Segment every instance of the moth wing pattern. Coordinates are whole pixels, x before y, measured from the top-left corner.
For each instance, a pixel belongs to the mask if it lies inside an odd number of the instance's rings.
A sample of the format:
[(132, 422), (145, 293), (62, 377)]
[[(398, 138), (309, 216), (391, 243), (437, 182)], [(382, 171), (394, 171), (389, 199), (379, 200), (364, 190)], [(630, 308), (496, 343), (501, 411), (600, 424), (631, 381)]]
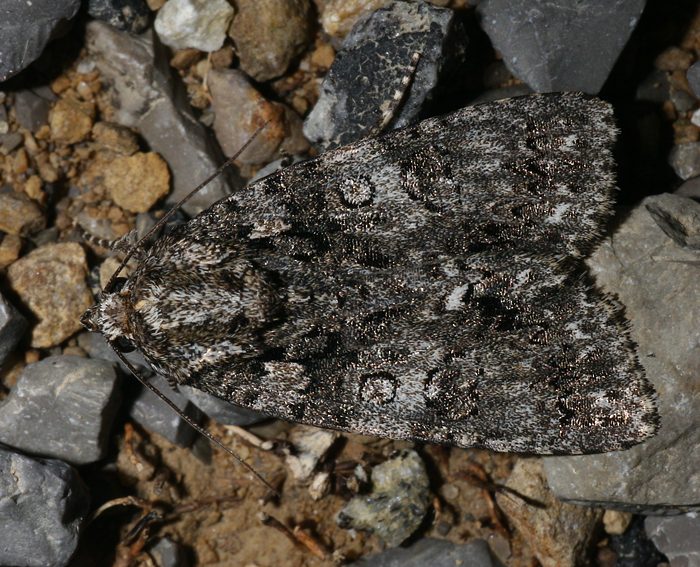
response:
[(474, 106), (378, 137), (354, 143), (271, 175), (217, 204), (156, 242), (119, 294), (118, 304), (102, 307), (113, 334), (124, 334), (162, 374), (240, 405), (288, 420), (371, 435), (539, 454), (574, 454), (624, 449), (652, 435), (658, 426), (653, 392), (637, 359), (619, 304), (590, 286), (581, 261), (600, 238), (612, 210), (615, 181), (611, 149), (617, 133), (610, 105), (584, 95), (568, 93), (530, 96)]

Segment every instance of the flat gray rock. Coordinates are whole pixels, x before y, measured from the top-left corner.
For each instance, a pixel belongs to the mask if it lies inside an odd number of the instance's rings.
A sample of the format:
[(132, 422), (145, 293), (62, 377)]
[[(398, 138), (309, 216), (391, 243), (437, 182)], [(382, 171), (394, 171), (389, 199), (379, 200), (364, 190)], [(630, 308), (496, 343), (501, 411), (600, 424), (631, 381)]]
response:
[(54, 0), (4, 0), (0, 6), (0, 36), (2, 40), (0, 47), (0, 83), (18, 73), (39, 57), (48, 43), (53, 39), (64, 34), (70, 27), (69, 21), (74, 17), (80, 6), (80, 0), (65, 0), (58, 2)]
[(32, 454), (58, 458), (74, 464), (85, 464), (94, 462), (104, 457), (108, 448), (109, 434), (120, 400), (115, 369), (109, 362), (67, 355), (49, 357), (26, 367), (8, 397), (0, 406), (0, 442)]
[(492, 557), (487, 543), (483, 540), (475, 540), (463, 545), (458, 545), (448, 541), (429, 538), (420, 540), (408, 547), (391, 549), (379, 554), (367, 557), (350, 564), (350, 567), (487, 567), (497, 567), (502, 564)]
[(645, 5), (645, 0), (483, 0), (477, 7), (483, 28), (513, 74), (525, 82), (536, 92), (579, 91), (595, 94), (601, 89), (628, 39), (637, 24)]
[(204, 414), (222, 424), (244, 426), (254, 424), (269, 418), (258, 412), (241, 407), (191, 387), (187, 386), (179, 386), (179, 390), (201, 410)]
[[(173, 443), (183, 447), (191, 446), (199, 434), (183, 420), (175, 411), (148, 389), (144, 388), (133, 404), (130, 411), (130, 416), (148, 430), (159, 434)], [(148, 382), (155, 386), (179, 408), (184, 414), (192, 419), (198, 424), (202, 422), (204, 416), (192, 402), (182, 393), (174, 391), (164, 378), (156, 374)]]
[[(151, 29), (138, 36), (117, 30), (102, 22), (92, 21), (86, 26), (86, 47), (103, 77), (111, 86), (110, 91), (117, 110), (115, 118), (119, 124), (137, 129), (153, 151), (159, 153), (166, 161), (172, 174), (173, 191), (166, 197), (166, 203), (173, 205), (211, 175), (225, 159), (213, 138), (193, 115), (181, 80), (171, 72), (166, 51)], [(182, 207), (190, 215), (197, 214), (244, 184), (229, 169), (213, 180)]]
[(0, 524), (2, 528), (2, 543), (0, 547), (0, 564), (6, 566), (51, 567), (61, 567), (68, 564), (77, 547), (79, 533), (89, 508), (88, 492), (75, 470), (67, 464), (57, 460), (33, 459), (0, 446)]
[(658, 549), (665, 554), (669, 561), (670, 567), (700, 567), (700, 518), (696, 513), (684, 515), (668, 517), (646, 517), (644, 524), (645, 532)]
[(700, 361), (700, 251), (681, 246), (666, 234), (648, 210), (663, 203), (665, 210), (673, 210), (668, 201), (675, 199), (681, 204), (687, 201), (682, 197), (662, 195), (647, 198), (635, 208), (617, 229), (592, 256), (588, 263), (599, 285), (605, 290), (617, 294), (631, 323), (632, 338), (637, 342), (640, 360), (658, 393), (658, 405), (661, 418), (661, 429), (657, 436), (629, 450), (598, 455), (544, 458), (548, 484), (558, 497), (564, 500), (649, 514), (661, 511), (682, 512), (700, 508), (700, 476), (697, 472), (697, 464), (700, 460), (700, 391), (697, 386)]
[(337, 147), (364, 137), (380, 124), (383, 106), (389, 103), (408, 73), (414, 51), (421, 55), (410, 89), (399, 111), (390, 124), (390, 128), (398, 128), (416, 121), (426, 99), (433, 95), (441, 76), (448, 75), (463, 60), (467, 39), (454, 11), (436, 7), (423, 2), (392, 2), (387, 6), (360, 18), (346, 38), (322, 84), (319, 100), (305, 121), (304, 132), (308, 139), (324, 148)]

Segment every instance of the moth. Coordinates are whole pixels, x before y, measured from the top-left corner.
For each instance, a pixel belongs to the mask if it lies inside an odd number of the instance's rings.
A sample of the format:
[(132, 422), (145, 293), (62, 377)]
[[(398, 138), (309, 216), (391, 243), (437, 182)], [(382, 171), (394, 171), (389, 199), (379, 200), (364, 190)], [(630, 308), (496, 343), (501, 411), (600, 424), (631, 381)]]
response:
[(581, 262), (599, 240), (612, 213), (615, 184), (612, 148), (617, 132), (610, 105), (578, 93), (525, 96), (471, 107), (406, 128), (347, 145), (273, 174), (220, 201), (143, 250), (137, 267), (82, 317), (87, 329), (100, 331), (115, 348), (138, 348), (155, 370), (177, 384), (190, 385), (235, 404), (287, 420), (363, 434), (459, 446), (541, 454), (579, 454), (625, 449), (652, 436), (659, 427), (653, 388), (644, 376), (620, 304), (594, 287)]

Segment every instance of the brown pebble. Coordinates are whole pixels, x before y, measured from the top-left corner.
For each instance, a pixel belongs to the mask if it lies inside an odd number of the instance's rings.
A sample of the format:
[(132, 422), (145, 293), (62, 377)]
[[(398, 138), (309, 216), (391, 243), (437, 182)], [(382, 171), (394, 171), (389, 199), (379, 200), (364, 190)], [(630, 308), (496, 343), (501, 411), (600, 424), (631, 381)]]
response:
[(234, 57), (234, 52), (232, 47), (226, 44), (225, 46), (216, 51), (212, 53), (210, 59), (212, 67), (219, 69), (231, 67)]
[(673, 123), (674, 137), (674, 143), (677, 144), (696, 142), (700, 140), (700, 129), (689, 121), (687, 120), (678, 120)]
[(40, 176), (45, 182), (50, 183), (56, 182), (59, 178), (58, 172), (54, 166), (50, 162), (49, 156), (47, 152), (41, 152), (35, 156), (36, 165)]
[(168, 193), (170, 186), (170, 175), (167, 164), (158, 154), (152, 152), (146, 153), (140, 152), (131, 156), (117, 158), (108, 164), (104, 172), (104, 184), (114, 202), (125, 210), (136, 213), (148, 211), (156, 202)]
[(52, 109), (49, 116), (49, 123), (53, 139), (58, 142), (64, 144), (72, 144), (85, 140), (91, 132), (95, 109), (93, 103), (80, 101), (70, 98), (64, 98), (58, 100)]
[(15, 261), (16, 261), (20, 253), (22, 245), (22, 240), (18, 235), (10, 234), (6, 234), (0, 242), (0, 269), (4, 269)]
[(170, 61), (170, 65), (175, 69), (182, 70), (186, 69), (198, 61), (204, 54), (199, 50), (192, 48), (187, 48), (176, 51)]
[(132, 155), (140, 149), (136, 135), (130, 129), (120, 125), (107, 122), (97, 122), (93, 127), (92, 132), (93, 138), (97, 145), (124, 155)]
[(603, 516), (603, 522), (606, 533), (613, 535), (621, 535), (627, 530), (633, 518), (632, 514), (628, 512), (613, 510), (605, 510)]
[(665, 71), (686, 70), (693, 62), (693, 56), (692, 54), (677, 47), (670, 47), (657, 56), (654, 62), (655, 68)]
[(31, 346), (35, 348), (46, 348), (58, 345), (81, 328), (79, 321), (80, 317), (93, 302), (92, 296), (85, 283), (87, 264), (85, 252), (79, 244), (73, 243), (45, 244), (16, 261), (9, 267), (7, 272), (9, 284), (23, 302), (32, 312), (38, 321), (32, 330)]
[(9, 234), (20, 235), (22, 236), (34, 233), (44, 228), (45, 224), (45, 218), (39, 206), (23, 194), (11, 192), (4, 192), (0, 194), (0, 226), (0, 230)]
[(40, 353), (38, 350), (34, 349), (30, 349), (25, 352), (24, 360), (25, 359), (25, 364), (32, 364), (38, 362), (40, 359)]
[(236, 4), (237, 12), (232, 21), (229, 32), (236, 45), (241, 69), (248, 75), (258, 81), (265, 81), (282, 75), (294, 59), (305, 50), (312, 39), (312, 32), (310, 15), (311, 7), (309, 0), (238, 0)]
[(19, 148), (14, 155), (13, 164), (13, 171), (16, 175), (20, 175), (26, 172), (29, 167), (29, 159), (27, 153), (24, 148)]
[(45, 199), (45, 195), (42, 189), (42, 182), (41, 178), (37, 175), (31, 175), (27, 180), (24, 186), (24, 190), (25, 194), (31, 198), (31, 199), (40, 203), (43, 203)]
[(323, 29), (329, 36), (336, 38), (342, 38), (349, 33), (356, 21), (364, 14), (375, 11), (384, 6), (389, 4), (389, 0), (330, 0), (324, 4), (321, 16), (321, 21)]
[(335, 57), (335, 51), (331, 45), (327, 43), (322, 43), (316, 47), (311, 56), (311, 64), (319, 70), (327, 70), (331, 65)]

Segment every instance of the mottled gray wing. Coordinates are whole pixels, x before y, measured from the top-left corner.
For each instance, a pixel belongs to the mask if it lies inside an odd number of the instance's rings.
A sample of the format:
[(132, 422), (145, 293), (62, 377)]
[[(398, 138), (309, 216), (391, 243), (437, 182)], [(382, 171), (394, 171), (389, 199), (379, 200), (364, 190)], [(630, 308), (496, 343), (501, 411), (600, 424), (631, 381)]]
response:
[(192, 272), (192, 291), (206, 287), (217, 300), (194, 307), (227, 325), (198, 324), (201, 331), (191, 349), (177, 326), (159, 338), (182, 349), (160, 371), (228, 400), (285, 419), (367, 434), (534, 453), (584, 453), (625, 448), (653, 434), (657, 425), (652, 390), (644, 377), (618, 305), (589, 287), (579, 261), (598, 239), (611, 210), (614, 179), (611, 149), (616, 133), (610, 106), (579, 94), (533, 95), (472, 107), (376, 138), (349, 145), (272, 175), (219, 203), (156, 245), (149, 270)]

